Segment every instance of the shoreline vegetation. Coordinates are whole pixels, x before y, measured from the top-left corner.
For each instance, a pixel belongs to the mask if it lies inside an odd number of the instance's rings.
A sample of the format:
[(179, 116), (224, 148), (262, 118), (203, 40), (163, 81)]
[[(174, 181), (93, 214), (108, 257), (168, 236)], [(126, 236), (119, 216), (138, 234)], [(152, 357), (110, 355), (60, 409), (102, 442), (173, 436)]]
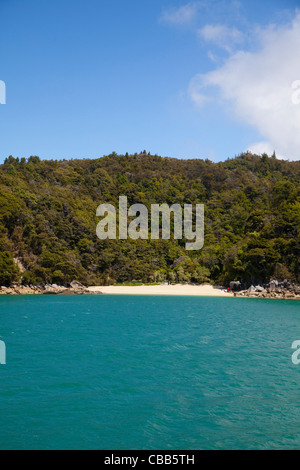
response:
[[(15, 283), (19, 286), (15, 292), (27, 290), (26, 286), (37, 286), (31, 290), (38, 291), (38, 286), (63, 286), (60, 291), (75, 293), (69, 284), (74, 280), (87, 286), (115, 286), (133, 283), (147, 284), (218, 285), (228, 288), (232, 282), (240, 282), (239, 292), (257, 286), (267, 286), (271, 279), (300, 285), (300, 161), (286, 161), (265, 155), (254, 155), (248, 152), (222, 162), (214, 163), (207, 159), (176, 159), (143, 153), (119, 155), (114, 152), (107, 156), (95, 159), (43, 160), (36, 156), (25, 158), (8, 157), (0, 167), (0, 285), (9, 288)], [(133, 205), (143, 205), (150, 215), (152, 205), (204, 206), (204, 246), (198, 250), (186, 250), (186, 233), (181, 240), (174, 237), (176, 227), (174, 215), (170, 215), (170, 235), (164, 238), (162, 221), (159, 230), (159, 239), (122, 239), (98, 239), (96, 231), (99, 221), (97, 208), (104, 203), (118, 208), (120, 196), (126, 196), (129, 209)], [(120, 234), (120, 213), (117, 209), (116, 233)], [(269, 295), (284, 295), (279, 285)], [(252, 291), (251, 296), (267, 295), (269, 293)], [(193, 232), (197, 221), (193, 215)]]
[(159, 284), (121, 285), (99, 286), (91, 286), (87, 287), (76, 281), (72, 281), (68, 287), (55, 285), (35, 286), (12, 285), (11, 287), (0, 287), (0, 295), (7, 295), (11, 296), (20, 295), (115, 295), (138, 295), (181, 296), (198, 296), (221, 297), (232, 297), (249, 298), (272, 299), (300, 300), (300, 287), (294, 285), (289, 287), (275, 286), (274, 289), (272, 283), (269, 287), (251, 286), (249, 289), (236, 291), (219, 286), (215, 286), (208, 284), (199, 285), (185, 284), (171, 284), (165, 283)]

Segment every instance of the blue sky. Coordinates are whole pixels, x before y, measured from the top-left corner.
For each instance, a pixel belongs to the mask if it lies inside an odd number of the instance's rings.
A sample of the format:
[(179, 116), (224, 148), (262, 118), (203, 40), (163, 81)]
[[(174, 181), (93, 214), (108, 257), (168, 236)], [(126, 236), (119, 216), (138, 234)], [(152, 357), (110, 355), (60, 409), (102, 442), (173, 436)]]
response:
[(118, 153), (148, 151), (154, 154), (180, 158), (208, 158), (214, 161), (220, 161), (249, 149), (259, 153), (276, 151), (281, 158), (300, 159), (300, 105), (296, 96), (300, 74), (300, 1), (290, 0), (193, 1), (167, 0), (0, 0), (0, 79), (6, 83), (6, 104), (0, 106), (0, 162), (9, 155), (24, 157), (37, 154), (42, 158), (97, 158), (114, 151)]

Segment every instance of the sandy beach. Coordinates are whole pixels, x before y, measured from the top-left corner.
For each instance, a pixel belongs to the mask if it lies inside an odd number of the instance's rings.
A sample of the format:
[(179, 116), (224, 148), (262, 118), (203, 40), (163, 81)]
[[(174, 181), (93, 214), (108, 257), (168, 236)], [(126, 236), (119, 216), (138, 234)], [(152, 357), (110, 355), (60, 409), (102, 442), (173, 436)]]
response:
[(160, 295), (205, 296), (232, 297), (233, 294), (219, 288), (209, 285), (182, 285), (178, 284), (174, 285), (160, 284), (162, 285), (158, 285), (122, 286), (101, 286), (89, 287), (90, 292), (101, 292), (104, 294), (112, 294), (135, 295)]

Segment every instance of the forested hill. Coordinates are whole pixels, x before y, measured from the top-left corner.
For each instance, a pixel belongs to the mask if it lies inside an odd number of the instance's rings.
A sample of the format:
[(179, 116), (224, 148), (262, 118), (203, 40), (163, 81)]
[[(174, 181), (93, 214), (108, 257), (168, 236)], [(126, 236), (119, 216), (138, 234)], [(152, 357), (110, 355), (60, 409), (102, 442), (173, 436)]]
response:
[[(300, 163), (277, 160), (275, 156), (245, 154), (218, 164), (207, 160), (182, 160), (153, 156), (145, 152), (134, 155), (111, 155), (96, 159), (42, 161), (37, 157), (17, 159), (9, 156), (0, 167), (0, 285), (9, 285), (16, 280), (26, 284), (43, 284), (47, 283), (66, 284), (75, 279), (87, 285), (136, 281), (148, 282), (169, 279), (176, 282), (202, 283), (209, 281), (226, 285), (232, 280), (240, 280), (249, 283), (267, 282), (272, 278), (300, 281), (299, 263), (300, 253)], [(118, 207), (118, 195), (127, 195), (129, 204), (142, 203), (150, 209), (152, 203), (205, 204), (205, 246), (199, 251), (185, 251), (185, 240), (99, 240), (96, 235), (96, 226), (100, 219), (96, 217), (96, 209), (100, 203), (111, 203)]]

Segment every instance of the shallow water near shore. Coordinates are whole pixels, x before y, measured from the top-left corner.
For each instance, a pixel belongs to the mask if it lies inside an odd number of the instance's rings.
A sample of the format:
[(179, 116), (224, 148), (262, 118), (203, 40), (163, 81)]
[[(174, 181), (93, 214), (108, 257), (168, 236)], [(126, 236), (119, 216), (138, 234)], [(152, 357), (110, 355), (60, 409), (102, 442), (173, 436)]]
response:
[(300, 366), (292, 363), (292, 342), (300, 338), (300, 304), (293, 301), (203, 297), (88, 295), (64, 297), (44, 296), (0, 297), (0, 339), (6, 343), (6, 365), (0, 365), (0, 397), (1, 449), (179, 449), (296, 449), (300, 447)]

